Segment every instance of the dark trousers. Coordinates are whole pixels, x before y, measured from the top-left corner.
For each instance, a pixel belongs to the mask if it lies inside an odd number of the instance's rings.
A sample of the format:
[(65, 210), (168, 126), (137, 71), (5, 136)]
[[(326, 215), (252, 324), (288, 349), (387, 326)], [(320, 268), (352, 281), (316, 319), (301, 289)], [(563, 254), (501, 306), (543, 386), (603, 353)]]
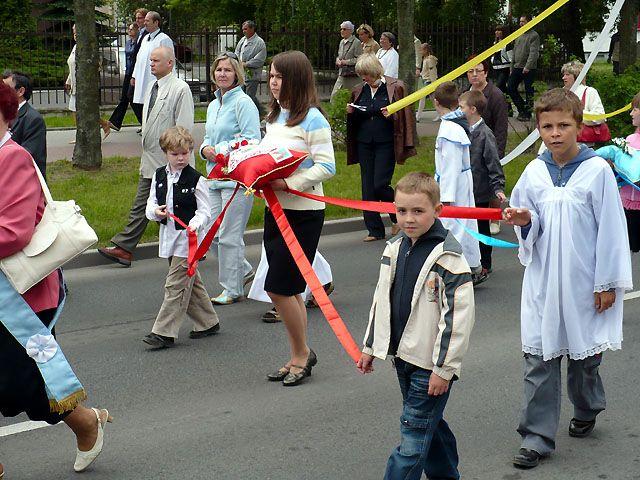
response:
[(386, 480), (420, 480), (424, 471), (428, 479), (439, 480), (456, 480), (460, 478), (457, 467), (459, 461), (455, 436), (442, 416), (451, 390), (451, 384), (447, 392), (439, 396), (428, 396), (428, 386), (431, 372), (404, 361), (396, 356), (394, 361), (403, 399), (403, 411), (400, 419), (401, 427), (401, 443), (392, 453), (388, 461), (384, 478)]
[[(370, 201), (394, 202), (394, 191), (390, 184), (392, 179), (395, 167), (394, 146), (393, 141), (379, 143), (373, 142), (369, 143), (357, 142), (358, 157), (361, 173), (362, 199)], [(379, 213), (373, 212), (363, 212), (364, 221), (370, 236), (377, 237), (385, 237), (385, 227)], [(391, 222), (397, 223), (395, 214), (390, 214)]]
[[(481, 266), (488, 270), (492, 268), (492, 247), (481, 242), (479, 242), (480, 253), (481, 257)], [(478, 233), (491, 237), (490, 226), (490, 220), (477, 220), (478, 228)], [(476, 202), (476, 207), (481, 208), (489, 208), (491, 202)]]
[(494, 69), (494, 76), (495, 74), (494, 83), (504, 94), (507, 90), (507, 84), (509, 76), (509, 68), (503, 68), (501, 69)]
[[(508, 80), (507, 88), (507, 92), (515, 104), (519, 114), (523, 116), (531, 116), (531, 107), (534, 94), (533, 84), (536, 74), (536, 69), (531, 70), (525, 75), (522, 68), (513, 68)], [(518, 91), (518, 87), (522, 81), (524, 83), (526, 103), (523, 99)]]
[(122, 127), (123, 120), (127, 109), (130, 103), (140, 125), (142, 122), (142, 108), (137, 109), (134, 105), (138, 105), (143, 106), (140, 104), (134, 104), (130, 95), (130, 90), (133, 90), (130, 84), (131, 75), (125, 75), (122, 87), (121, 97), (109, 120), (113, 126), (119, 129)]
[(135, 199), (130, 211), (129, 218), (129, 222), (123, 231), (114, 236), (111, 240), (112, 243), (128, 252), (133, 253), (143, 234), (147, 226), (149, 221), (146, 216), (146, 204), (149, 196), (151, 185), (151, 179), (140, 177), (137, 191)]

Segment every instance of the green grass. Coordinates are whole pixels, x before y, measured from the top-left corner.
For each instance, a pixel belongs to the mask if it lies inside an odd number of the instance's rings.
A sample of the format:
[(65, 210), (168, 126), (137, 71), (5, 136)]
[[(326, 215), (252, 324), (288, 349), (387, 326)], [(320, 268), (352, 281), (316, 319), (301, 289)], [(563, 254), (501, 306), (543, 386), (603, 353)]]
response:
[[(62, 113), (50, 113), (44, 114), (45, 123), (48, 129), (57, 128), (76, 127), (70, 112), (64, 112)], [(134, 126), (139, 125), (134, 113), (129, 110), (125, 115), (123, 122), (123, 126)], [(195, 122), (202, 122), (206, 121), (206, 107), (195, 107)], [(101, 112), (101, 117), (107, 119), (112, 111), (112, 109)]]
[[(139, 176), (139, 158), (112, 157), (103, 160), (102, 170), (88, 172), (73, 168), (69, 162), (61, 161), (50, 164), (47, 168), (48, 181), (54, 198), (61, 200), (74, 199), (83, 209), (83, 213), (98, 235), (100, 245), (107, 245), (111, 237), (125, 226), (131, 204), (135, 195)], [(346, 155), (345, 151), (336, 151), (337, 175), (323, 184), (326, 196), (356, 199), (361, 199), (360, 174), (358, 165), (346, 166)], [(418, 170), (434, 173), (434, 147), (435, 137), (422, 137), (417, 156), (410, 158), (405, 165), (398, 165), (395, 170), (393, 184), (406, 173)], [(509, 193), (528, 162), (534, 157), (534, 153), (528, 153), (509, 163), (505, 169), (507, 181), (507, 192)], [(250, 216), (248, 228), (258, 228), (262, 226), (264, 207), (263, 200), (256, 199)], [(326, 218), (330, 219), (360, 216), (361, 212), (341, 207), (327, 205)], [(143, 236), (142, 242), (155, 241), (158, 237), (158, 226), (152, 221)], [(507, 151), (513, 149), (520, 141), (516, 135), (510, 135)], [(198, 159), (196, 167), (204, 173), (204, 162)]]

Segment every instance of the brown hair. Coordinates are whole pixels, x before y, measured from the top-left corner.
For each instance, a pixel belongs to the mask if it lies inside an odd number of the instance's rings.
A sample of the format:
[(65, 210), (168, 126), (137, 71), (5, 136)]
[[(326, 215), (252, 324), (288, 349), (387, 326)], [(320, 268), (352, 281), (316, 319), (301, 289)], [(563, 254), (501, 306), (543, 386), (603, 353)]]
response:
[(164, 131), (159, 138), (159, 143), (162, 150), (166, 153), (169, 151), (175, 152), (179, 150), (193, 150), (194, 144), (194, 140), (189, 130), (181, 126), (174, 126)]
[(458, 101), (464, 101), (468, 106), (476, 108), (478, 115), (482, 116), (485, 110), (487, 105), (487, 101), (484, 95), (481, 91), (475, 90), (470, 90), (461, 94)]
[[(491, 70), (491, 65), (488, 59), (486, 59), (478, 63), (478, 65), (482, 64), (484, 72), (488, 75), (486, 76), (488, 76)], [(470, 56), (467, 60), (471, 60), (477, 56), (476, 54)]]
[(568, 90), (561, 88), (554, 88), (544, 93), (535, 104), (534, 109), (537, 123), (539, 120), (539, 115), (542, 113), (556, 111), (563, 111), (571, 113), (574, 119), (578, 125), (582, 124), (583, 118), (583, 108), (582, 103), (576, 94)]
[(281, 110), (281, 105), (289, 111), (289, 117), (285, 124), (290, 127), (297, 125), (303, 121), (307, 115), (310, 108), (315, 107), (321, 110), (316, 89), (312, 65), (306, 55), (300, 51), (292, 50), (279, 53), (273, 57), (271, 65), (282, 77), (282, 82), (278, 101), (272, 95), (270, 103), (270, 111), (266, 119), (268, 123), (273, 123), (277, 120)]
[(442, 106), (451, 110), (457, 109), (458, 105), (458, 100), (459, 94), (458, 89), (455, 83), (449, 81), (441, 83), (436, 89), (435, 88), (434, 97), (438, 102)]
[(633, 97), (632, 102), (632, 108), (640, 108), (640, 92)]
[(420, 48), (426, 52), (426, 56), (434, 55), (433, 49), (431, 45), (428, 43), (422, 43)]
[(423, 172), (411, 172), (401, 178), (396, 185), (395, 190), (396, 194), (399, 191), (403, 193), (410, 194), (418, 193), (427, 195), (433, 206), (437, 206), (440, 202), (440, 191), (439, 186), (435, 179), (430, 174)]
[(149, 11), (149, 10), (145, 8), (139, 8), (135, 10), (134, 15), (135, 16), (137, 16), (139, 13), (143, 15), (144, 17)]

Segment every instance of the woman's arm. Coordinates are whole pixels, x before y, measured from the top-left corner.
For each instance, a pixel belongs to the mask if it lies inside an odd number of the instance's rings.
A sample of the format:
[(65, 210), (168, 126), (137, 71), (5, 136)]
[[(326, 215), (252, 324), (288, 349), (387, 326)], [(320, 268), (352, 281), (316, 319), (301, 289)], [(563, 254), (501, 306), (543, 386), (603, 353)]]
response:
[(22, 250), (30, 241), (35, 229), (38, 206), (42, 197), (42, 188), (39, 182), (31, 156), (25, 149), (17, 145), (5, 145), (0, 151), (0, 258), (8, 257)]

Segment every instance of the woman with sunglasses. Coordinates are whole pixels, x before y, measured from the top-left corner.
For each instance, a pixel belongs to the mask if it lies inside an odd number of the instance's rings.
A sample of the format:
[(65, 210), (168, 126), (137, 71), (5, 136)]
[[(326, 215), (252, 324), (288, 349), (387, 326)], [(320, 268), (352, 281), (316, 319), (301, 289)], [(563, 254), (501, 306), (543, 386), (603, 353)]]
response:
[[(244, 72), (235, 53), (226, 52), (216, 58), (211, 68), (211, 76), (217, 88), (214, 100), (208, 105), (204, 140), (200, 150), (201, 157), (207, 161), (207, 173), (214, 167), (216, 154), (225, 151), (228, 146), (242, 140), (260, 139), (260, 123), (258, 110), (251, 98), (242, 89), (244, 82)], [(229, 305), (244, 298), (244, 288), (254, 277), (253, 269), (244, 256), (245, 247), (243, 237), (253, 203), (253, 196), (244, 194), (241, 190), (233, 199), (223, 220), (213, 245), (218, 256), (219, 268), (219, 282), (223, 289), (219, 295), (211, 299), (215, 305)], [(209, 190), (212, 203), (212, 218), (216, 219), (233, 193), (236, 183), (232, 181), (211, 180)]]
[[(285, 147), (310, 153), (308, 157), (290, 177), (273, 181), (271, 186), (275, 192), (294, 233), (310, 263), (314, 260), (324, 220), (324, 203), (295, 196), (284, 191), (288, 188), (323, 196), (322, 182), (332, 177), (336, 172), (330, 125), (320, 110), (312, 66), (305, 54), (299, 51), (286, 51), (273, 57), (269, 74), (269, 86), (272, 95), (263, 144)], [(277, 226), (271, 211), (267, 207), (265, 211), (264, 232), (264, 245), (268, 266), (265, 282), (265, 289), (283, 320), (287, 331), (291, 355), (283, 367), (268, 375), (269, 381), (281, 381), (285, 387), (297, 385), (310, 375), (312, 367), (317, 363), (317, 357), (307, 344), (307, 316), (302, 294), (305, 290), (306, 284)]]

